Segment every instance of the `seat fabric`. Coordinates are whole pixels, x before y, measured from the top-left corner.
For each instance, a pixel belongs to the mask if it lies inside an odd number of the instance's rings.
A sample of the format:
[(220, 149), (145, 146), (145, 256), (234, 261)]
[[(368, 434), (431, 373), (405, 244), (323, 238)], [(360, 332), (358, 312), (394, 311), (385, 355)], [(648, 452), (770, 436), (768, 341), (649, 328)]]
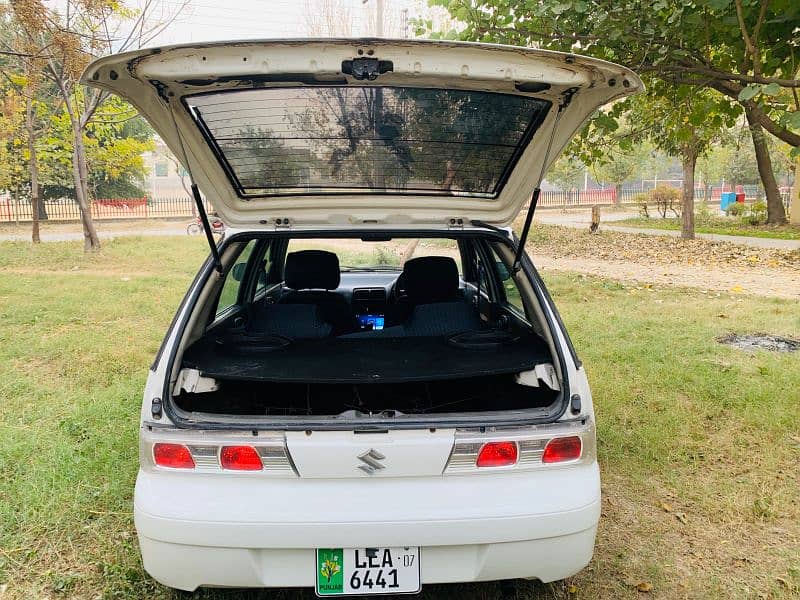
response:
[(328, 337), (332, 332), (332, 326), (323, 319), (318, 308), (309, 304), (283, 305), (271, 304), (262, 300), (251, 305), (249, 309), (246, 330), (248, 334), (260, 334), (277, 335), (293, 339), (316, 339)]
[(332, 291), (338, 287), (340, 282), (339, 258), (334, 253), (320, 250), (303, 250), (287, 254), (284, 272), (284, 283), (290, 290), (279, 299), (279, 304), (304, 304), (316, 306), (323, 320), (331, 325), (334, 335), (357, 330), (356, 320), (345, 297)]

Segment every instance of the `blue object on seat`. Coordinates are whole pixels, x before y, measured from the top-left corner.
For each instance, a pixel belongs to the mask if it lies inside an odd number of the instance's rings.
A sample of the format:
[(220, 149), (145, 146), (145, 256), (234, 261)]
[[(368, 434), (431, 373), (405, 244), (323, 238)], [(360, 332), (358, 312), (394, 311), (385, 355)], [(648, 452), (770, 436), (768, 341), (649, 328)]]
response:
[(409, 317), (403, 324), (379, 330), (361, 332), (340, 336), (345, 338), (384, 337), (424, 337), (449, 336), (466, 331), (479, 329), (483, 327), (483, 323), (477, 313), (476, 308), (467, 302), (462, 300), (453, 302), (443, 302), (420, 305), (413, 308)]

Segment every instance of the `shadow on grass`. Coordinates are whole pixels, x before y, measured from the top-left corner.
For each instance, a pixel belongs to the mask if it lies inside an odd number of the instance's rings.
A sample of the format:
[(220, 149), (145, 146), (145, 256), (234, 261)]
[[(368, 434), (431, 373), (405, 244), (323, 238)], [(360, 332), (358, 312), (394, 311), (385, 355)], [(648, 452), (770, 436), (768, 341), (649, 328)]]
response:
[[(501, 582), (491, 582), (468, 584), (430, 585), (424, 586), (420, 595), (380, 595), (387, 600), (408, 600), (413, 597), (422, 600), (458, 599), (469, 598), (473, 600), (547, 600), (566, 597), (562, 590), (563, 584), (543, 584), (537, 581), (513, 581), (510, 586)], [(257, 590), (245, 589), (201, 589), (194, 592), (175, 592), (173, 598), (200, 600), (310, 600), (317, 597), (312, 589)]]

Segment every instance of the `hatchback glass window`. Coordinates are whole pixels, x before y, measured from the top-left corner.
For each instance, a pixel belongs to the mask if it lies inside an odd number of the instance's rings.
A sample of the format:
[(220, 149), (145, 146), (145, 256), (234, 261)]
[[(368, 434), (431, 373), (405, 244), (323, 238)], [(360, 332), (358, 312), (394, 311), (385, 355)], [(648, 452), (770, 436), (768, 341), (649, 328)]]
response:
[(239, 90), (193, 96), (187, 99), (189, 108), (241, 196), (257, 196), (330, 192), (365, 193), (379, 189), (391, 193), (410, 193), (495, 198), (519, 155), (540, 125), (552, 104), (548, 101), (517, 95), (473, 91), (395, 87), (314, 86), (305, 88)]

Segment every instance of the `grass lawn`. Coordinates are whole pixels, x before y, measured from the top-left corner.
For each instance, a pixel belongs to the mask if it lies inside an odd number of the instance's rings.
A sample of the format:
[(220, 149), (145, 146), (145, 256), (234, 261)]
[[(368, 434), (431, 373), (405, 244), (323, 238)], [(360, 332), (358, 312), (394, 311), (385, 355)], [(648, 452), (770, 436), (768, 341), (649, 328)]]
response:
[[(603, 473), (604, 505), (594, 561), (570, 582), (520, 588), (521, 598), (638, 598), (644, 588), (655, 598), (797, 598), (800, 588), (800, 355), (743, 352), (718, 344), (714, 339), (731, 331), (800, 335), (800, 302), (648, 288), (577, 275), (544, 274), (591, 378), (598, 419), (599, 456)], [(0, 243), (0, 547), (0, 596), (4, 598), (179, 598), (147, 577), (141, 568), (131, 513), (132, 492), (137, 468), (137, 431), (142, 389), (149, 364), (177, 305), (207, 251), (202, 238), (123, 239), (105, 243), (101, 254), (84, 258), (79, 243), (52, 243), (33, 248), (23, 243)], [(498, 585), (426, 586), (423, 598), (497, 598)], [(252, 598), (313, 598), (313, 592), (249, 593)], [(198, 598), (242, 598), (236, 591), (203, 591)]]
[[(774, 226), (770, 225), (746, 225), (732, 218), (714, 217), (706, 224), (696, 223), (695, 229), (697, 233), (706, 233), (723, 235), (740, 236), (796, 240), (800, 239), (800, 227), (793, 225)], [(672, 217), (666, 218), (654, 217), (650, 218), (636, 217), (613, 222), (614, 225), (642, 228), (677, 230), (681, 230), (681, 219)]]

